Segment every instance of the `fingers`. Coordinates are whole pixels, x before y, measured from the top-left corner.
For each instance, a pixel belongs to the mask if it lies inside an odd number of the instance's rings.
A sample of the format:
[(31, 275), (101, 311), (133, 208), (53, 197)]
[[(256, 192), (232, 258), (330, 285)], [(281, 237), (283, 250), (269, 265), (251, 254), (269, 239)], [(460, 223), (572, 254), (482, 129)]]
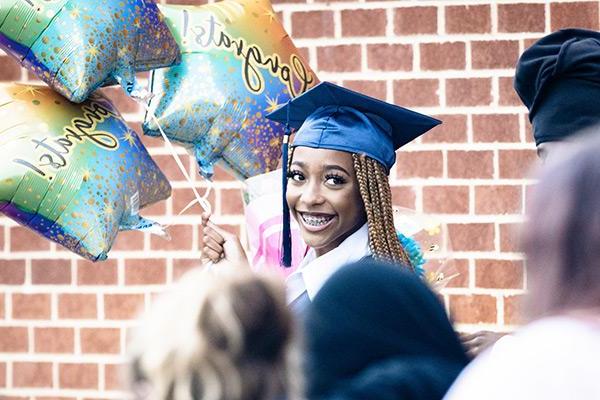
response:
[(223, 243), (220, 243), (211, 237), (205, 237), (204, 240), (204, 246), (209, 248), (218, 253), (223, 253), (224, 251)]
[(203, 257), (205, 257), (212, 261), (212, 262), (216, 263), (222, 258), (224, 253), (222, 252), (218, 252), (209, 247), (204, 246), (203, 251)]

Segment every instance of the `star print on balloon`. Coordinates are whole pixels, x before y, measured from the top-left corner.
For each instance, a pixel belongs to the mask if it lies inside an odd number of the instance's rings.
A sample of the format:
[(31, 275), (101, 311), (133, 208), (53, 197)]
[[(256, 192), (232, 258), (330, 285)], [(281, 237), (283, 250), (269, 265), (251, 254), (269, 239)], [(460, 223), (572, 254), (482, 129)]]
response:
[(180, 53), (177, 45), (155, 3), (151, 0), (1, 0), (0, 5), (0, 47), (19, 60), (22, 65), (29, 69), (50, 86), (73, 102), (82, 102), (96, 89), (102, 85), (120, 83), (129, 94), (142, 92), (134, 77), (136, 72), (169, 66), (179, 61)]
[(86, 102), (79, 104), (69, 102), (46, 86), (29, 86), (13, 84), (0, 86), (0, 199), (0, 211), (12, 219), (80, 255), (93, 261), (105, 259), (119, 230), (134, 229), (160, 231), (160, 227), (138, 215), (138, 209), (169, 197), (171, 189), (165, 177), (151, 158), (135, 132), (129, 129), (110, 101), (96, 92)]
[(268, 0), (228, 0), (201, 6), (159, 6), (181, 49), (182, 63), (166, 69), (152, 71), (151, 90), (153, 94), (143, 127), (146, 135), (159, 136), (159, 125), (169, 138), (184, 145), (195, 155), (202, 175), (209, 178), (213, 175), (213, 165), (219, 160), (239, 178), (246, 178), (276, 169), (280, 158), (283, 127), (266, 119), (266, 114), (318, 83), (316, 76), (301, 56), (276, 16)]

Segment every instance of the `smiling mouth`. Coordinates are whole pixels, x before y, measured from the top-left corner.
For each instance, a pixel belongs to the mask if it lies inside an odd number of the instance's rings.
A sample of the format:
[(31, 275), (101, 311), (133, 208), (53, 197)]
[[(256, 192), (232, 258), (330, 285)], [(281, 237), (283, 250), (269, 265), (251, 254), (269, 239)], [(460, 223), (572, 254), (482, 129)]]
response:
[(304, 226), (309, 230), (314, 231), (319, 231), (326, 228), (331, 222), (334, 219), (335, 215), (322, 214), (312, 213), (299, 212), (302, 221)]

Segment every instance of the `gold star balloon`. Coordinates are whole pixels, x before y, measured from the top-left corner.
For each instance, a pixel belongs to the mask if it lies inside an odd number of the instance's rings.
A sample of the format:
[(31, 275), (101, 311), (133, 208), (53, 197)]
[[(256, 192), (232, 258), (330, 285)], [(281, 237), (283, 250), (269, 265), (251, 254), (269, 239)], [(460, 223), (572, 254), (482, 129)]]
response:
[(110, 101), (96, 92), (86, 101), (80, 104), (71, 103), (46, 86), (0, 85), (0, 193), (0, 211), (12, 219), (80, 255), (93, 261), (105, 259), (119, 230), (132, 229), (160, 230), (157, 225), (138, 216), (138, 209), (169, 197), (171, 189), (169, 183), (149, 155), (135, 132), (129, 129)]
[(169, 138), (187, 147), (196, 157), (201, 173), (206, 177), (212, 177), (214, 163), (220, 161), (239, 178), (245, 178), (274, 170), (280, 161), (283, 127), (266, 119), (266, 114), (318, 83), (316, 76), (301, 56), (276, 16), (268, 0), (228, 0), (201, 6), (159, 6), (181, 49), (182, 61), (179, 65), (152, 72), (151, 89), (153, 94), (144, 125), (144, 133), (158, 137), (160, 126)]
[(23, 66), (29, 69), (50, 86), (73, 102), (82, 102), (97, 88), (106, 84), (120, 83), (128, 93), (141, 92), (134, 73), (171, 65), (179, 60), (179, 49), (155, 3), (151, 0), (0, 0), (0, 47), (19, 60)]

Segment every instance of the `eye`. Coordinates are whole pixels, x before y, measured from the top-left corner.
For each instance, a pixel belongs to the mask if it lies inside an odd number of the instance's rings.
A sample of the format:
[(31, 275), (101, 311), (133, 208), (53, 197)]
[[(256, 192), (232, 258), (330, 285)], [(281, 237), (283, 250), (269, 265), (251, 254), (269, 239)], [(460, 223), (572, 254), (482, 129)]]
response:
[(290, 179), (296, 182), (301, 182), (305, 180), (305, 178), (303, 174), (299, 171), (295, 170), (290, 170), (287, 175), (288, 179)]
[(326, 182), (326, 184), (333, 186), (337, 186), (346, 183), (346, 179), (343, 177), (339, 175), (335, 174), (329, 174), (325, 176)]

